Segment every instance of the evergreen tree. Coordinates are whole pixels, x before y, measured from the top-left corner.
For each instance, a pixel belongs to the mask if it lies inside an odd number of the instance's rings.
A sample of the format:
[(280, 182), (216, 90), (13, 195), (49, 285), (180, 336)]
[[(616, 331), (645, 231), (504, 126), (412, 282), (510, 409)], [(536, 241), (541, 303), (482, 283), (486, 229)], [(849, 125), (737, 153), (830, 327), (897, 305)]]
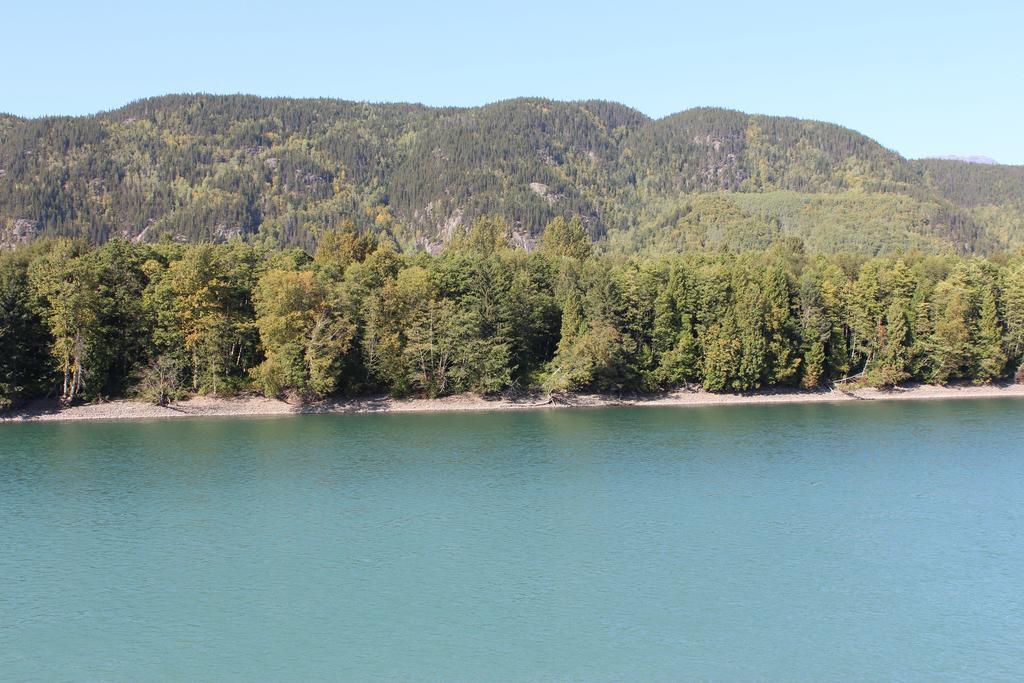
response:
[(49, 346), (48, 330), (38, 308), (34, 307), (30, 289), (29, 270), (32, 255), (26, 249), (16, 252), (0, 252), (0, 412), (13, 406), (15, 402), (23, 397), (43, 394), (49, 389), (52, 372), (45, 349)]
[(881, 327), (881, 345), (868, 368), (867, 377), (869, 383), (875, 386), (892, 387), (910, 378), (908, 370), (911, 358), (911, 338), (905, 298), (894, 298), (885, 313), (885, 323)]
[(547, 224), (540, 245), (540, 249), (543, 253), (553, 257), (561, 257), (578, 260), (586, 259), (590, 255), (592, 247), (590, 239), (577, 216), (567, 222), (563, 217), (559, 216)]
[(987, 284), (983, 290), (979, 315), (977, 342), (975, 346), (977, 357), (977, 367), (973, 374), (975, 382), (986, 383), (1001, 378), (1004, 373), (1007, 363), (1007, 357), (1003, 348), (1003, 332), (998, 313), (998, 306), (996, 294), (993, 285)]
[(932, 381), (942, 384), (966, 376), (972, 366), (971, 325), (971, 293), (959, 277), (941, 282), (936, 287), (934, 304), (934, 330), (931, 341), (932, 359)]
[(1024, 357), (1024, 261), (1017, 261), (1007, 268), (1005, 276), (1005, 308), (1006, 348), (1008, 352), (1011, 366), (1017, 368), (1018, 378), (1024, 366), (1020, 363)]

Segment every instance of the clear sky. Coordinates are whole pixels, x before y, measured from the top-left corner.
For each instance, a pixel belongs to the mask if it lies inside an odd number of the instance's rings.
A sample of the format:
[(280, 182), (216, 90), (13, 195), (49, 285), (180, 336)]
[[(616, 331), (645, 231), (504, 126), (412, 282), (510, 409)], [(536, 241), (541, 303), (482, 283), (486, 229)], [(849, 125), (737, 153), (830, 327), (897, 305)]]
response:
[(616, 100), (656, 117), (691, 107), (707, 105), (833, 121), (857, 129), (909, 157), (945, 154), (984, 154), (1005, 163), (1024, 163), (1024, 3), (1017, 1), (929, 2), (892, 0), (736, 2), (539, 2), (520, 0), (492, 4), (468, 1), (377, 2), (180, 0), (149, 7), (143, 2), (23, 0), (6, 4), (0, 70), (0, 110), (25, 116), (89, 113), (113, 108), (138, 98), (175, 92), (252, 93), (262, 95), (317, 96), (376, 101), (413, 101), (436, 105), (475, 105), (516, 96)]

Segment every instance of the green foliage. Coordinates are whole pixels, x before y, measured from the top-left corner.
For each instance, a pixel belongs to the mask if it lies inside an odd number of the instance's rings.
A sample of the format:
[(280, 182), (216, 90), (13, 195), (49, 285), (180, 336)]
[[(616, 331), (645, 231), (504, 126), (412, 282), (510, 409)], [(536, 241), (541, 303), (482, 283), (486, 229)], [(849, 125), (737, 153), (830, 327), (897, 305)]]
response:
[(222, 247), (206, 244), (171, 250), (165, 264), (150, 263), (150, 280), (144, 294), (147, 309), (155, 321), (153, 341), (158, 353), (175, 357), (189, 370), (192, 390), (217, 394), (232, 394), (244, 383), (247, 372), (259, 354), (252, 295), (262, 264), (261, 252), (236, 242)]
[(606, 322), (593, 322), (577, 334), (562, 340), (544, 388), (550, 392), (578, 391), (585, 389), (607, 390), (622, 390), (622, 367), (626, 361), (621, 334), (614, 326)]
[(449, 249), (460, 250), (485, 258), (492, 256), (501, 250), (509, 247), (510, 231), (504, 220), (487, 217), (481, 217), (476, 219), (465, 233), (452, 239), (449, 244)]
[(672, 390), (698, 384), (708, 391), (744, 392), (771, 386), (817, 387), (850, 376), (884, 388), (904, 382), (999, 381), (1018, 371), (1024, 358), (1024, 254), (992, 260), (914, 255), (860, 259), (806, 254), (798, 242), (779, 241), (768, 252), (711, 252), (634, 258), (560, 250), (527, 252), (507, 246), (502, 221), (480, 220), (457, 245), (435, 256), (398, 254), (391, 245), (346, 229), (326, 239), (314, 258), (299, 250), (271, 251), (234, 241), (225, 245), (140, 245), (117, 241), (95, 249), (71, 240), (41, 241), (0, 256), (0, 406), (51, 394), (68, 401), (133, 393), (160, 404), (190, 393), (230, 393), (253, 389), (310, 401), (335, 394), (384, 391), (392, 395), (436, 396), (464, 392), (489, 394), (518, 389), (619, 392)]
[(20, 398), (45, 393), (52, 369), (48, 366), (46, 350), (50, 343), (48, 330), (38, 308), (34, 306), (28, 273), (34, 250), (25, 249), (15, 252), (0, 252), (0, 411), (11, 408)]
[(50, 351), (57, 364), (57, 369), (62, 375), (61, 400), (67, 403), (75, 402), (86, 383), (92, 385), (92, 362), (100, 346), (100, 310), (102, 302), (99, 295), (99, 275), (94, 255), (84, 251), (83, 246), (66, 239), (54, 243), (49, 251), (33, 261), (29, 268), (29, 285), (33, 295), (36, 312), (47, 324), (52, 341)]
[(1024, 260), (1019, 260), (1004, 271), (1003, 276), (1004, 322), (1006, 330), (1005, 339), (1005, 348), (1010, 358), (1024, 358)]
[(807, 251), (826, 254), (845, 252), (873, 255), (913, 251), (931, 253), (989, 251), (1006, 244), (1021, 244), (1020, 237), (1009, 228), (1000, 228), (1000, 232), (989, 234), (966, 211), (937, 198), (920, 198), (897, 192), (873, 193), (852, 190), (819, 194), (780, 190), (774, 191), (682, 195), (651, 203), (642, 210), (636, 223), (610, 229), (607, 241), (608, 250), (624, 253), (662, 253), (726, 248), (733, 251), (764, 250), (789, 238), (803, 244)]
[(682, 386), (697, 379), (697, 371), (700, 349), (694, 328), (694, 314), (691, 290), (692, 276), (688, 269), (680, 267), (669, 267), (668, 280), (660, 289), (654, 302), (654, 317), (651, 339), (653, 355), (652, 361), (653, 369), (647, 376), (647, 385), (652, 388), (668, 388)]
[(974, 380), (981, 383), (990, 382), (1004, 376), (1007, 362), (1007, 357), (1004, 351), (1004, 337), (1003, 324), (999, 317), (997, 296), (992, 285), (984, 286), (979, 312), (976, 352), (977, 356), (977, 365), (973, 372)]
[(930, 252), (987, 253), (1024, 244), (1024, 176), (1020, 168), (933, 161), (910, 162), (858, 133), (831, 124), (713, 109), (694, 109), (654, 121), (618, 103), (516, 99), (474, 108), (431, 108), (415, 105), (232, 96), (182, 95), (148, 99), (97, 116), (6, 119), (0, 133), (0, 245), (11, 245), (36, 236), (84, 238), (94, 245), (122, 237), (143, 242), (227, 242), (236, 237), (255, 243), (312, 249), (323, 239), (329, 242), (324, 254), (372, 249), (371, 244), (339, 244), (357, 235), (392, 243), (404, 250), (433, 250), (467, 235), (478, 219), (501, 219), (513, 243), (533, 244), (552, 228), (550, 252), (581, 259), (586, 245), (618, 252), (694, 250), (698, 248), (765, 249), (784, 236), (800, 237), (811, 252), (854, 251), (871, 255), (914, 249)]
[(321, 397), (333, 393), (340, 384), (341, 365), (354, 333), (353, 325), (332, 302), (338, 300), (329, 295), (328, 287), (311, 271), (276, 270), (267, 271), (258, 282), (254, 295), (257, 327), (265, 356), (264, 360), (253, 372), (257, 382), (268, 396), (275, 396), (290, 390), (305, 396)]
[(557, 217), (546, 226), (540, 246), (542, 253), (552, 257), (562, 257), (579, 260), (587, 258), (591, 252), (591, 242), (579, 219), (575, 216), (570, 222), (561, 217)]
[(909, 368), (911, 352), (911, 343), (908, 316), (905, 302), (901, 300), (894, 300), (887, 309), (884, 322), (880, 327), (879, 353), (869, 362), (867, 375), (868, 383), (876, 386), (889, 387), (894, 386), (910, 378)]
[(346, 229), (326, 232), (320, 235), (317, 244), (314, 260), (318, 269), (328, 277), (337, 280), (343, 277), (348, 267), (354, 263), (363, 261), (377, 247), (377, 242), (372, 236), (359, 234), (348, 225)]
[(987, 205), (1002, 205), (1006, 204), (1024, 207), (1024, 167), (989, 164), (969, 163), (954, 160), (924, 159), (913, 163), (920, 168), (928, 182), (939, 190), (943, 195), (959, 205), (971, 207)]

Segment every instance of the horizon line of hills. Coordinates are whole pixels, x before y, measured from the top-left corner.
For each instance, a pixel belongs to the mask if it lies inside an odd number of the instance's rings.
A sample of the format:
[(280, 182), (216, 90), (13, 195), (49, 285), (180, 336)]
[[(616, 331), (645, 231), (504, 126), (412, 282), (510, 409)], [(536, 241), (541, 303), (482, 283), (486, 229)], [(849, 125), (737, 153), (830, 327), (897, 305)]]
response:
[(808, 252), (876, 254), (910, 251), (988, 255), (1024, 247), (1024, 167), (938, 159), (909, 160), (855, 131), (830, 123), (709, 108), (690, 109), (657, 120), (615, 102), (517, 99), (466, 108), (227, 95), (171, 95), (137, 101), (118, 109), (89, 116), (26, 118), (0, 114), (0, 249), (42, 237), (80, 237), (97, 244), (117, 237), (134, 241), (224, 241), (234, 238), (312, 249), (323, 232), (352, 227), (393, 241), (400, 249), (436, 252), (482, 215), (504, 218), (517, 245), (532, 249), (552, 219), (579, 217), (600, 252), (628, 254), (723, 249), (738, 251), (768, 248), (781, 240), (799, 240)]
[[(144, 97), (113, 108), (78, 114), (54, 114), (20, 115), (9, 112), (0, 111), (0, 119), (9, 118), (21, 121), (38, 121), (50, 119), (71, 119), (97, 117), (114, 114), (123, 109), (150, 101), (179, 97), (236, 97), (275, 101), (308, 102), (337, 102), (375, 106), (421, 107), (428, 109), (454, 111), (478, 109), (518, 101), (543, 101), (562, 104), (584, 104), (598, 102), (617, 104), (650, 121), (656, 121), (700, 109), (739, 113), (747, 115), (789, 119), (832, 125), (840, 125), (825, 120), (783, 115), (751, 114), (733, 108), (710, 105), (690, 107), (662, 116), (652, 116), (630, 106), (609, 100), (592, 99), (588, 100), (559, 100), (538, 96), (523, 96), (496, 100), (478, 105), (429, 105), (419, 102), (396, 100), (371, 101), (367, 100), (349, 100), (331, 97), (270, 96), (250, 94), (241, 92), (224, 94), (201, 92), (193, 92)], [(934, 154), (920, 157), (903, 157), (911, 161), (953, 161), (996, 166), (1024, 166), (1024, 164), (1003, 163), (987, 155), (979, 154)], [(860, 134), (856, 129), (849, 128), (854, 132)]]

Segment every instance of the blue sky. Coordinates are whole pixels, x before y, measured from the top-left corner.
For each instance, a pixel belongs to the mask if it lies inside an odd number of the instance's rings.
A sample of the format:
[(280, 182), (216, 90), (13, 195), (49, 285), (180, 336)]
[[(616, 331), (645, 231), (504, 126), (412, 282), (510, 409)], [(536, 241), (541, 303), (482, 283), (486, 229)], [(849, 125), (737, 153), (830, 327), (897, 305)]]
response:
[(142, 2), (35, 2), (11, 2), (4, 10), (4, 63), (0, 70), (0, 110), (20, 115), (81, 114), (112, 108), (141, 97), (176, 92), (252, 93), (263, 95), (320, 96), (373, 101), (414, 101), (437, 105), (474, 105), (526, 94), (565, 99), (615, 99), (655, 117), (704, 105), (833, 121), (861, 131), (909, 157), (945, 154), (984, 154), (1006, 163), (1024, 163), (1024, 3), (1010, 2), (723, 2), (532, 2), (334, 2), (303, 0), (284, 2), (175, 2), (147, 8)]

